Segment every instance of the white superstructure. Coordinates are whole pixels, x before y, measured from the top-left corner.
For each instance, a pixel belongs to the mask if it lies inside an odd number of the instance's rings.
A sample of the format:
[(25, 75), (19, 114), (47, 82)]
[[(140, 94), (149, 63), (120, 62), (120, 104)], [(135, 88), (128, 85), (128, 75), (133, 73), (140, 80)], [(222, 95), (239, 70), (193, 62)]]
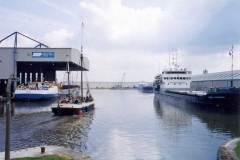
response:
[(169, 68), (171, 69), (167, 69), (163, 70), (161, 76), (159, 76), (161, 80), (160, 81), (160, 88), (163, 89), (181, 89), (190, 89), (191, 77), (191, 71), (186, 70), (188, 69)]

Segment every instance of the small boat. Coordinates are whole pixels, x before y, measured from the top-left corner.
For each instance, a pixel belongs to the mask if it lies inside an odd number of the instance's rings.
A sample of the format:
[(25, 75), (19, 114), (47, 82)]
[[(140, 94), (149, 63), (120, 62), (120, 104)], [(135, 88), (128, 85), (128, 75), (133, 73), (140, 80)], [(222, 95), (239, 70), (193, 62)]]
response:
[(52, 84), (48, 82), (35, 82), (25, 86), (23, 85), (19, 85), (15, 91), (15, 99), (21, 101), (19, 100), (27, 101), (25, 100), (31, 101), (44, 100), (48, 100), (52, 99), (57, 98), (58, 94), (58, 89), (57, 85)]
[[(78, 92), (72, 92), (71, 90), (72, 88), (76, 88), (76, 86), (72, 87), (73, 85), (70, 84), (70, 70), (69, 61), (67, 64), (67, 69), (68, 83), (66, 88), (68, 93), (66, 95), (60, 96), (59, 100), (58, 101), (58, 105), (53, 107), (52, 106), (52, 111), (56, 116), (73, 115), (78, 115), (84, 112), (86, 112), (94, 109), (94, 100), (90, 92), (89, 86), (87, 83), (87, 89), (86, 96), (83, 95), (83, 72), (81, 69), (81, 78), (80, 93)], [(81, 55), (80, 59), (81, 67), (82, 68), (83, 61), (82, 46), (81, 47)]]
[(72, 99), (72, 102), (71, 100), (69, 101), (63, 101), (59, 103), (57, 107), (52, 107), (52, 112), (55, 113), (53, 114), (57, 116), (72, 115), (80, 115), (81, 113), (90, 111), (94, 109), (94, 102), (93, 100), (89, 101), (84, 101), (82, 102), (76, 99)]

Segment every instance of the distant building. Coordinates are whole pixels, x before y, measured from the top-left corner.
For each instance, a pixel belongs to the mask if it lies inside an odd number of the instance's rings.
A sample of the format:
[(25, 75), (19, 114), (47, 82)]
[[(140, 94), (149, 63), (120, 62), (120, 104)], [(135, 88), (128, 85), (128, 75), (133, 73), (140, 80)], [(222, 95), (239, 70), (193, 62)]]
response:
[(192, 77), (191, 88), (195, 90), (207, 90), (210, 88), (225, 87), (229, 87), (231, 86), (231, 82), (232, 76), (233, 78), (233, 86), (236, 87), (240, 87), (240, 70), (234, 70), (233, 72), (233, 76), (232, 75), (232, 71), (219, 72), (213, 73), (206, 73), (198, 75), (193, 75)]
[[(140, 82), (99, 82), (101, 81), (98, 82), (83, 82), (83, 87), (86, 88), (87, 88), (87, 83), (88, 83), (89, 87), (95, 89), (110, 89), (115, 87), (113, 86), (120, 85), (118, 84), (122, 83), (122, 87), (125, 88), (134, 88), (140, 84)], [(72, 82), (72, 84), (80, 85), (80, 82)], [(68, 82), (64, 82), (62, 83), (66, 83)]]

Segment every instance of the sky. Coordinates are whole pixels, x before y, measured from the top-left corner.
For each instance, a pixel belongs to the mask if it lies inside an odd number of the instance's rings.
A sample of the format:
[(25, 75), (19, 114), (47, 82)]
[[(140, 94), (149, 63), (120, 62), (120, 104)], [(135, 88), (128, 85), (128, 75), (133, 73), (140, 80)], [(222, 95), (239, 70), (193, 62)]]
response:
[[(205, 68), (210, 72), (226, 71), (231, 69), (231, 58), (228, 53), (232, 45), (234, 45), (234, 69), (240, 69), (240, 17), (240, 0), (200, 0), (196, 1), (188, 0), (87, 0), (23, 0), (19, 1), (15, 0), (0, 0), (0, 39), (15, 31), (18, 31), (34, 38), (46, 44), (51, 47), (68, 47), (80, 49), (82, 43), (84, 47), (84, 55), (87, 56), (90, 62), (90, 70), (87, 77), (91, 81), (120, 81), (125, 72), (125, 81), (153, 81), (155, 75), (168, 66), (169, 60), (169, 54), (177, 53), (178, 57), (178, 64), (183, 68), (187, 68), (195, 74), (201, 74)], [(31, 42), (24, 40), (19, 42), (21, 46), (34, 46)], [(7, 42), (1, 45), (9, 45), (13, 42)], [(83, 31), (81, 31), (81, 23), (84, 23)], [(60, 79), (64, 77), (60, 75)]]

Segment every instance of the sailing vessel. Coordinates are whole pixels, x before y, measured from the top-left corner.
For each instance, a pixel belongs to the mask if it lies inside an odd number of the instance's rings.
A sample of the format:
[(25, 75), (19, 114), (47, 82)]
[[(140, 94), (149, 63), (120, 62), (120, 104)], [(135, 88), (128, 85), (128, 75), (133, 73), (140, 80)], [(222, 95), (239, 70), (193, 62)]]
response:
[[(53, 107), (52, 106), (52, 111), (56, 116), (71, 115), (78, 115), (84, 112), (86, 112), (94, 109), (94, 100), (90, 92), (90, 89), (88, 83), (87, 84), (87, 89), (86, 96), (84, 96), (83, 89), (83, 72), (81, 68), (81, 76), (80, 90), (80, 94), (79, 96), (79, 92), (71, 92), (72, 87), (73, 88), (77, 88), (79, 87), (71, 84), (70, 83), (70, 71), (69, 60), (67, 64), (67, 69), (68, 83), (65, 87), (66, 90), (67, 88), (68, 93), (65, 95), (61, 96), (58, 102), (58, 105)], [(80, 67), (83, 68), (83, 46), (81, 43)], [(82, 24), (82, 29), (83, 27), (83, 22)]]
[[(86, 112), (94, 109), (94, 100), (90, 92), (88, 84), (87, 87), (87, 92), (85, 97), (83, 94), (83, 71), (81, 71), (81, 76), (80, 95), (70, 91), (70, 87), (68, 87), (68, 94), (61, 97), (60, 98), (58, 102), (57, 106), (52, 107), (52, 111), (56, 116), (69, 115), (78, 115), (84, 112)], [(68, 86), (70, 86), (70, 72), (69, 63), (68, 61), (67, 66), (68, 82)], [(82, 68), (83, 60), (83, 56), (81, 52), (81, 66)]]

